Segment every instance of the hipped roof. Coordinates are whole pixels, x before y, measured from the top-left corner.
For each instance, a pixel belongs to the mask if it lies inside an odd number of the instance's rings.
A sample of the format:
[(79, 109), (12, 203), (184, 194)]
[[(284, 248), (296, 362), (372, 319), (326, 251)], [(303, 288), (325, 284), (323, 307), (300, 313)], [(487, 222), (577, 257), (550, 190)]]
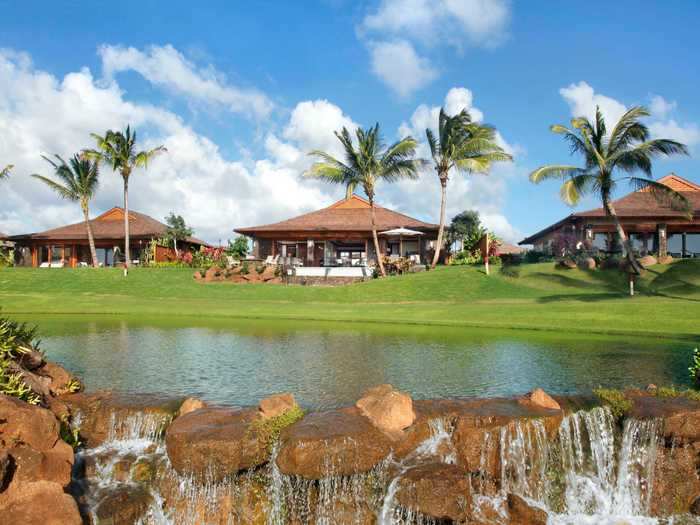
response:
[[(237, 233), (247, 235), (259, 233), (289, 232), (300, 231), (306, 232), (337, 231), (372, 232), (370, 202), (354, 194), (350, 199), (343, 199), (325, 208), (279, 222), (265, 225), (235, 229)], [(438, 225), (424, 222), (395, 211), (375, 205), (376, 223), (377, 230), (386, 230), (403, 227), (420, 231), (432, 231), (438, 229)]]
[[(667, 203), (657, 200), (649, 189), (642, 189), (630, 193), (614, 201), (613, 205), (617, 216), (621, 219), (682, 219), (687, 218), (687, 213), (674, 209)], [(695, 220), (700, 216), (700, 186), (672, 173), (661, 178), (658, 182), (664, 184), (685, 196), (688, 200)], [(539, 238), (557, 229), (563, 225), (575, 219), (585, 219), (602, 218), (606, 216), (605, 210), (600, 207), (593, 209), (574, 213), (523, 240), (519, 244), (532, 244)]]
[[(89, 221), (90, 222), (95, 240), (116, 239), (124, 239), (124, 209), (120, 207), (115, 207)], [(87, 240), (87, 234), (84, 221), (40, 232), (11, 236), (10, 239), (15, 241), (30, 240)], [(166, 225), (147, 215), (130, 210), (129, 215), (130, 238), (155, 238), (163, 236), (167, 229)], [(193, 237), (188, 237), (185, 241), (194, 244), (205, 245), (208, 243)]]

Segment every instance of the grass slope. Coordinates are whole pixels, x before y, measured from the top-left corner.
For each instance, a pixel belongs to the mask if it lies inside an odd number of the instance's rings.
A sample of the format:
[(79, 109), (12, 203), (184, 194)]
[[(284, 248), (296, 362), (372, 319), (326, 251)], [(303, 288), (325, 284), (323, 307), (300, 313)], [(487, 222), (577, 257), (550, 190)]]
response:
[(651, 268), (637, 285), (638, 296), (628, 298), (626, 278), (616, 271), (557, 270), (552, 263), (521, 265), (519, 277), (505, 277), (496, 269), (488, 278), (481, 269), (472, 267), (445, 267), (429, 272), (390, 278), (336, 288), (262, 285), (205, 284), (194, 281), (190, 269), (133, 269), (125, 280), (118, 269), (0, 269), (0, 305), (6, 313), (31, 314), (110, 314), (144, 316), (202, 316), (400, 323), (533, 329), (599, 333), (638, 334), (700, 339), (700, 260), (683, 260), (670, 265)]

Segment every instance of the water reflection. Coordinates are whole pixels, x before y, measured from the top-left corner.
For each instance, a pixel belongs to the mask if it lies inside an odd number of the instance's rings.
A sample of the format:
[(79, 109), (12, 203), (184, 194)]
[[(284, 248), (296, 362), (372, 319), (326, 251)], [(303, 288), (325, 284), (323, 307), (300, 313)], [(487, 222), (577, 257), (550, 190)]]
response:
[(26, 319), (40, 325), (48, 358), (58, 361), (83, 377), (90, 389), (109, 388), (126, 391), (200, 396), (211, 401), (233, 404), (253, 404), (270, 392), (291, 391), (307, 407), (324, 408), (353, 403), (366, 387), (387, 381), (412, 393), (416, 398), (512, 395), (540, 386), (556, 394), (586, 392), (597, 386), (642, 386), (649, 383), (685, 385), (692, 344), (677, 341), (510, 331), (494, 331), (458, 328), (289, 322), (215, 320), (179, 320), (175, 322), (102, 318), (98, 321), (75, 317)]

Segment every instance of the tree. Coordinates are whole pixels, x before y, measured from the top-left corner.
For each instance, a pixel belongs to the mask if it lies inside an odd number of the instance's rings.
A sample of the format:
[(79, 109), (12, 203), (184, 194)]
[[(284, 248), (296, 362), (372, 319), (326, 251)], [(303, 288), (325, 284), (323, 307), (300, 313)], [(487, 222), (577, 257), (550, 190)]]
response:
[(445, 224), (445, 216), (447, 193), (447, 188), (450, 172), (453, 168), (459, 171), (467, 173), (487, 173), (494, 162), (512, 160), (512, 156), (508, 154), (496, 143), (496, 129), (488, 125), (473, 122), (469, 113), (465, 109), (453, 116), (448, 116), (443, 108), (441, 108), (438, 123), (438, 137), (430, 129), (426, 129), (426, 134), (434, 164), (441, 187), (440, 219), (437, 243), (432, 263), (433, 268), (437, 265), (442, 247)]
[[(573, 206), (586, 194), (593, 194), (599, 198), (606, 214), (614, 225), (632, 274), (641, 272), (640, 266), (635, 257), (628, 238), (619, 220), (612, 200), (612, 196), (618, 184), (625, 181), (636, 190), (646, 190), (657, 199), (677, 209), (690, 213), (690, 205), (685, 196), (652, 179), (652, 161), (655, 157), (689, 153), (685, 145), (671, 139), (649, 139), (649, 129), (640, 120), (650, 114), (645, 107), (633, 107), (624, 114), (609, 134), (602, 112), (596, 107), (595, 121), (580, 117), (571, 119), (571, 128), (561, 125), (551, 125), (551, 131), (561, 135), (570, 145), (571, 154), (580, 153), (584, 158), (584, 167), (568, 165), (548, 165), (540, 167), (530, 174), (530, 180), (535, 183), (550, 179), (564, 179), (560, 193), (563, 201)], [(645, 177), (633, 176), (640, 171)], [(618, 176), (619, 171), (625, 176)]]
[(241, 259), (245, 258), (248, 252), (249, 247), (247, 238), (243, 235), (236, 237), (235, 241), (229, 241), (226, 253), (231, 256)]
[(136, 134), (128, 125), (124, 132), (108, 130), (103, 137), (97, 134), (91, 134), (97, 143), (97, 148), (85, 150), (83, 154), (88, 157), (107, 164), (115, 171), (119, 172), (123, 180), (124, 210), (125, 252), (124, 276), (128, 275), (128, 269), (131, 260), (130, 255), (128, 192), (129, 179), (134, 169), (141, 167), (147, 168), (148, 162), (157, 154), (168, 151), (164, 146), (159, 146), (150, 150), (136, 151)]
[(31, 176), (42, 181), (63, 198), (72, 201), (79, 202), (84, 218), (93, 266), (98, 266), (93, 234), (89, 216), (89, 203), (98, 188), (99, 172), (99, 167), (97, 162), (79, 155), (75, 155), (67, 162), (58, 155), (53, 155), (58, 161), (42, 156), (54, 169), (54, 177), (59, 181), (37, 174)]
[(171, 211), (166, 220), (167, 227), (165, 237), (172, 245), (175, 252), (176, 257), (179, 257), (179, 253), (177, 245), (178, 240), (182, 241), (193, 235), (193, 229), (187, 226), (182, 216), (176, 215)]
[(446, 231), (446, 245), (449, 247), (458, 242), (462, 245), (462, 250), (472, 250), (476, 244), (486, 231), (481, 224), (478, 211), (474, 210), (466, 210), (455, 216)]
[(358, 186), (362, 187), (370, 203), (372, 231), (374, 246), (381, 275), (386, 276), (378, 241), (375, 206), (376, 186), (379, 181), (391, 183), (403, 179), (416, 179), (418, 168), (424, 161), (415, 159), (417, 144), (415, 139), (407, 137), (387, 147), (383, 143), (378, 124), (368, 129), (357, 128), (355, 132), (357, 146), (354, 145), (349, 131), (345, 127), (339, 132), (334, 133), (343, 146), (345, 158), (343, 162), (324, 152), (316, 150), (309, 153), (320, 159), (306, 172), (305, 176), (324, 180), (331, 183), (340, 184), (353, 189)]
[(0, 171), (0, 180), (7, 178), (9, 178), (11, 170), (15, 167), (11, 164), (9, 165), (8, 165)]

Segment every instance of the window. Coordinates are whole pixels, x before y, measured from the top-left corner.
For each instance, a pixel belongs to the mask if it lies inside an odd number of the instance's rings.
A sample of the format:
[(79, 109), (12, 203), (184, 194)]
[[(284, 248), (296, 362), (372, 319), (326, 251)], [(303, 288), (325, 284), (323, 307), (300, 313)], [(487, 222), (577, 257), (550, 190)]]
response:
[(51, 249), (51, 261), (50, 261), (52, 265), (60, 265), (63, 260), (63, 246), (52, 246)]
[(592, 241), (592, 246), (600, 250), (607, 250), (607, 233), (603, 233), (599, 232), (594, 234)]
[(686, 256), (695, 257), (700, 257), (700, 234), (694, 233), (687, 233), (686, 236)]
[(645, 233), (631, 233), (630, 236), (630, 241), (633, 251), (642, 255), (648, 254), (653, 248), (653, 235)]
[(682, 257), (682, 234), (673, 233), (675, 234), (669, 234), (668, 237), (667, 249), (668, 253), (674, 257)]

